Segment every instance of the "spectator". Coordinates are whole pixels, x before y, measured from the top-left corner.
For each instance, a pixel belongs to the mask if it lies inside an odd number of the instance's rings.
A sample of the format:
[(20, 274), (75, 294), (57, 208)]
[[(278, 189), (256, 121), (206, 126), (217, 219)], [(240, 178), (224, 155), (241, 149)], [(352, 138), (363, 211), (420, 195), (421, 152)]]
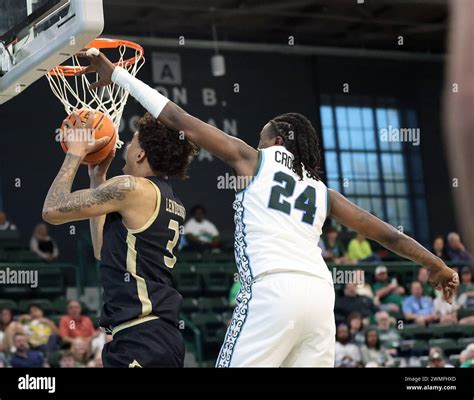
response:
[(0, 211), (0, 232), (15, 231), (17, 230), (16, 226), (7, 219), (7, 216), (5, 212)]
[(75, 360), (71, 352), (69, 351), (65, 351), (63, 352), (62, 352), (60, 357), (59, 360), (59, 364), (60, 368), (74, 368), (75, 366)]
[(371, 246), (368, 240), (364, 236), (359, 233), (357, 233), (355, 237), (349, 242), (348, 249), (348, 255), (349, 259), (357, 261), (368, 262), (378, 261), (381, 259), (373, 253)]
[(342, 241), (338, 239), (338, 231), (332, 226), (327, 229), (326, 234), (322, 236), (319, 244), (322, 250), (322, 255), (324, 260), (338, 264), (348, 264), (352, 262), (347, 256), (347, 253), (344, 245)]
[(474, 343), (470, 343), (461, 353), (459, 359), (460, 367), (463, 368), (470, 368), (474, 367)]
[(40, 351), (30, 350), (27, 337), (24, 334), (18, 333), (13, 337), (13, 344), (16, 350), (11, 359), (11, 366), (14, 368), (40, 368), (48, 366), (46, 360), (43, 355)]
[(363, 332), (364, 326), (362, 316), (359, 312), (352, 312), (348, 318), (348, 325), (350, 334), (351, 342), (358, 345), (362, 345), (364, 341), (364, 336)]
[(375, 311), (375, 307), (371, 299), (367, 297), (358, 295), (357, 292), (357, 287), (354, 283), (349, 283), (345, 285), (344, 292), (344, 296), (336, 298), (336, 302), (335, 309), (336, 314), (342, 315), (346, 319), (352, 312), (359, 311), (363, 318), (371, 316)]
[(413, 321), (419, 325), (425, 325), (437, 319), (433, 312), (433, 302), (431, 298), (423, 295), (423, 291), (421, 283), (417, 281), (413, 281), (411, 284), (411, 295), (406, 298), (403, 303), (403, 311), (406, 321)]
[(350, 343), (350, 338), (348, 326), (344, 324), (340, 324), (337, 328), (336, 334), (335, 357), (335, 367), (356, 367), (360, 366), (361, 358), (359, 348), (354, 344)]
[(89, 345), (95, 334), (95, 330), (91, 319), (87, 316), (82, 315), (82, 311), (81, 304), (76, 300), (70, 300), (67, 305), (67, 315), (62, 316), (59, 323), (59, 333), (62, 340), (67, 343), (71, 343), (75, 338), (80, 337), (84, 339)]
[(58, 247), (56, 243), (48, 234), (48, 228), (46, 224), (42, 223), (36, 225), (34, 230), (33, 235), (30, 241), (30, 249), (35, 253), (41, 258), (47, 261), (53, 261), (58, 258), (59, 252)]
[(375, 270), (375, 282), (373, 286), (373, 290), (375, 297), (375, 304), (380, 303), (380, 309), (386, 311), (400, 312), (403, 300), (403, 294), (405, 293), (405, 289), (399, 285), (395, 277), (389, 284), (388, 280), (388, 271), (386, 267), (380, 264)]
[(9, 350), (8, 349), (5, 345), (5, 340), (6, 332), (8, 327), (13, 321), (13, 314), (11, 309), (5, 308), (0, 311), (0, 352), (4, 352)]
[(188, 243), (187, 248), (191, 250), (195, 250), (202, 251), (208, 249), (220, 247), (220, 241), (219, 232), (214, 224), (205, 218), (206, 216), (206, 212), (204, 207), (196, 204), (191, 211), (191, 218), (186, 223), (184, 227), (185, 236)]
[(433, 302), (433, 312), (434, 314), (441, 324), (451, 325), (453, 324), (457, 324), (457, 311), (460, 307), (454, 295), (453, 299), (452, 304), (447, 303), (440, 292), (436, 297)]
[(388, 349), (391, 354), (395, 354), (397, 353), (396, 349), (399, 345), (401, 336), (398, 329), (394, 328), (392, 324), (394, 320), (386, 311), (381, 311), (376, 314), (377, 328), (381, 345), (385, 348)]
[(458, 293), (461, 294), (474, 291), (474, 285), (472, 281), (472, 272), (470, 266), (466, 266), (462, 268), (461, 273), (461, 282), (458, 289)]
[(365, 343), (361, 349), (361, 353), (362, 361), (364, 366), (370, 362), (375, 362), (379, 366), (388, 366), (393, 364), (393, 359), (387, 350), (381, 347), (380, 341), (377, 329), (372, 328), (367, 330), (365, 336)]
[(448, 233), (447, 240), (448, 244), (447, 245), (446, 254), (449, 261), (456, 262), (463, 262), (470, 263), (471, 259), (470, 254), (466, 251), (458, 233), (454, 232)]
[(438, 257), (445, 261), (447, 261), (447, 257), (446, 252), (444, 240), (443, 236), (439, 235), (434, 238), (432, 248), (434, 254)]
[(29, 343), (34, 350), (38, 350), (46, 353), (49, 351), (54, 351), (56, 347), (58, 330), (54, 322), (49, 319), (44, 317), (44, 312), (40, 305), (34, 304), (29, 305), (29, 314), (22, 315), (17, 319), (24, 329), (24, 333), (27, 335)]
[(444, 355), (444, 354), (441, 348), (437, 347), (432, 347), (429, 352), (429, 362), (427, 366), (429, 368), (453, 368), (454, 366), (445, 362)]
[(70, 351), (74, 359), (75, 363), (75, 367), (86, 367), (88, 362), (90, 358), (89, 347), (88, 343), (83, 338), (77, 337), (71, 342), (71, 346)]
[(436, 292), (434, 288), (430, 285), (428, 281), (429, 279), (429, 273), (428, 269), (424, 267), (420, 267), (418, 271), (418, 281), (422, 284), (423, 292), (424, 295), (433, 298), (437, 297), (436, 296)]

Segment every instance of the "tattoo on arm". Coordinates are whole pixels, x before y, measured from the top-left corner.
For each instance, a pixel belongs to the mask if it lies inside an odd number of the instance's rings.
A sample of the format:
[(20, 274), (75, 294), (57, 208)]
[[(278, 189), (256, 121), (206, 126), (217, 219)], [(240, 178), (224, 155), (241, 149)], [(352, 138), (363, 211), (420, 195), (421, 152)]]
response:
[(79, 166), (81, 161), (80, 157), (67, 153), (66, 158), (47, 195), (43, 208), (45, 217), (52, 210), (62, 213), (66, 213), (103, 204), (111, 200), (124, 200), (126, 193), (136, 189), (136, 178), (129, 176), (125, 176), (115, 179), (111, 179), (95, 189), (82, 190), (71, 193), (71, 188)]

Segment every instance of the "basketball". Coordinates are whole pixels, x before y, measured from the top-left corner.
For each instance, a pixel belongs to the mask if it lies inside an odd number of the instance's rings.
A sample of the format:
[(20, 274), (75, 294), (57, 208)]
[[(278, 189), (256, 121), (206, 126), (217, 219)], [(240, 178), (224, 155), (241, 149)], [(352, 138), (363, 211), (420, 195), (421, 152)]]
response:
[[(101, 163), (110, 153), (116, 144), (116, 129), (111, 119), (103, 113), (98, 111), (82, 109), (77, 111), (77, 112), (81, 119), (83, 126), (86, 123), (91, 112), (95, 112), (93, 127), (94, 138), (99, 139), (105, 137), (109, 137), (110, 139), (104, 146), (93, 152), (88, 154), (83, 161), (84, 164), (92, 165)], [(68, 151), (67, 142), (61, 139), (61, 146), (66, 153)], [(67, 119), (74, 125), (75, 124), (75, 120), (72, 115), (69, 115)], [(62, 123), (61, 130), (65, 129), (65, 123)]]

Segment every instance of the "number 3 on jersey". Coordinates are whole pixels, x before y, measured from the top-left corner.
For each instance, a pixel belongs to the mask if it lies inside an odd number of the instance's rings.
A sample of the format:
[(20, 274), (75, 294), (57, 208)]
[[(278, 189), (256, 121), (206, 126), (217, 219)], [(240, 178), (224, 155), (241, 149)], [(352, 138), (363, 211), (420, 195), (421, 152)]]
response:
[(173, 239), (168, 241), (167, 244), (166, 249), (167, 249), (170, 254), (171, 252), (172, 257), (170, 257), (164, 256), (164, 261), (165, 265), (169, 268), (173, 268), (177, 260), (176, 256), (173, 253), (174, 248), (176, 245), (178, 241), (179, 237), (179, 225), (178, 221), (171, 219), (168, 228), (174, 232), (174, 235)]
[[(281, 184), (272, 187), (268, 207), (285, 213), (289, 215), (291, 214), (292, 204), (288, 201), (293, 196), (296, 184), (295, 179), (291, 176), (280, 171), (274, 174), (274, 181)], [(303, 211), (302, 222), (312, 225), (314, 222), (316, 211), (316, 193), (315, 188), (311, 186), (307, 186), (305, 190), (295, 199), (293, 207), (296, 209)]]

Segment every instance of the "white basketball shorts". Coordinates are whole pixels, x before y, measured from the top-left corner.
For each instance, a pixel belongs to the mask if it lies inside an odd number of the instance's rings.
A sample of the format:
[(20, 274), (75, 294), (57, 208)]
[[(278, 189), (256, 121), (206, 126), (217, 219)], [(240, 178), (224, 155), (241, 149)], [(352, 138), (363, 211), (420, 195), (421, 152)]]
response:
[(335, 349), (335, 327), (334, 308), (335, 294), (333, 285), (328, 281), (313, 275), (291, 272), (281, 272), (265, 275), (257, 279), (247, 288), (243, 287), (237, 299), (237, 304), (215, 367), (334, 367)]

